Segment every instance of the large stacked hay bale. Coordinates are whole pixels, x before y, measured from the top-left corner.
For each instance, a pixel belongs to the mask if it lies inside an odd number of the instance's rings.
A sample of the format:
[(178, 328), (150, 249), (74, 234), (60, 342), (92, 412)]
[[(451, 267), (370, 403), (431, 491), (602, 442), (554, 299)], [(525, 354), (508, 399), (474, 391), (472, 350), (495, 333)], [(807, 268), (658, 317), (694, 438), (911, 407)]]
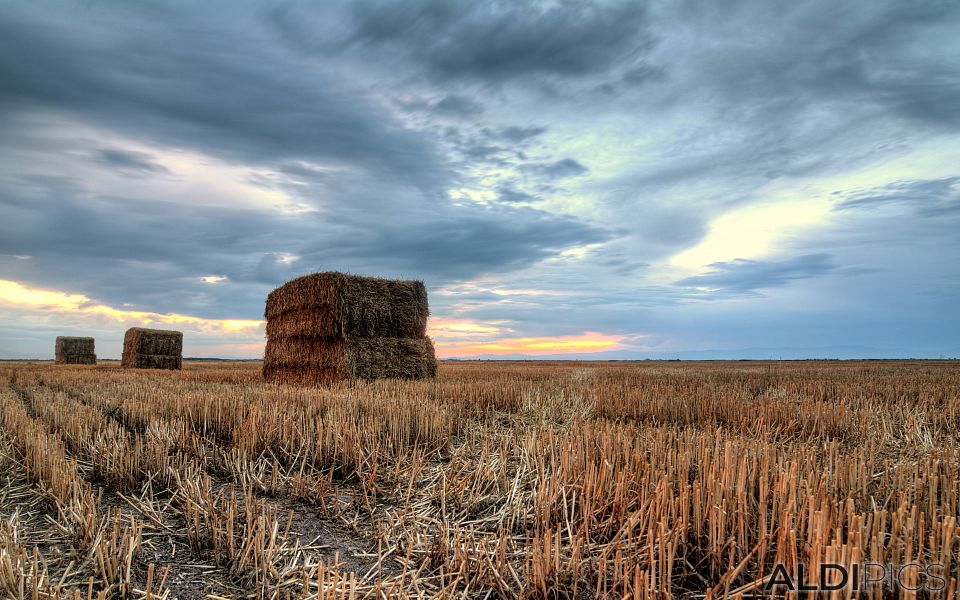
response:
[(182, 363), (182, 352), (183, 334), (178, 331), (149, 329), (143, 328), (130, 328), (125, 332), (121, 366), (129, 368), (169, 369), (173, 370), (181, 369)]
[(55, 343), (55, 364), (84, 364), (89, 365), (96, 364), (95, 341), (93, 337), (83, 337), (57, 336)]
[(280, 383), (319, 384), (351, 379), (405, 378), (414, 379), (433, 377), (436, 372), (434, 346), (425, 331), (429, 314), (426, 289), (422, 281), (406, 281), (357, 276), (334, 272), (326, 272), (300, 277), (272, 291), (267, 298), (265, 311), (267, 341), (264, 358), (263, 372), (265, 380)]

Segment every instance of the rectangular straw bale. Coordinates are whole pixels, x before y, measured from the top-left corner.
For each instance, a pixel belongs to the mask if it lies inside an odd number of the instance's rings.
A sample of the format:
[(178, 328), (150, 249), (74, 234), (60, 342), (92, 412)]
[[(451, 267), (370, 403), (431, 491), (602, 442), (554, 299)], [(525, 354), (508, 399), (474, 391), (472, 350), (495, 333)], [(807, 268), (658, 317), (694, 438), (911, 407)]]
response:
[(263, 374), (267, 381), (298, 384), (321, 384), (345, 379), (408, 378), (433, 377), (436, 371), (434, 348), (425, 331), (429, 314), (426, 288), (421, 281), (403, 281), (325, 272), (297, 278), (272, 291), (268, 296), (265, 308), (267, 342), (264, 353)]
[(273, 290), (268, 296), (265, 309), (269, 337), (292, 335), (319, 337), (421, 337), (425, 334), (429, 314), (426, 289), (423, 282), (411, 280), (391, 280), (373, 277), (365, 277), (334, 272), (323, 272), (297, 278)]
[(161, 330), (141, 328), (129, 328), (125, 334), (121, 366), (135, 368), (179, 369), (182, 365), (182, 351), (183, 335), (180, 331)]
[(95, 354), (95, 339), (92, 337), (58, 336), (55, 342), (55, 354), (71, 354), (75, 355), (82, 354), (88, 355)]

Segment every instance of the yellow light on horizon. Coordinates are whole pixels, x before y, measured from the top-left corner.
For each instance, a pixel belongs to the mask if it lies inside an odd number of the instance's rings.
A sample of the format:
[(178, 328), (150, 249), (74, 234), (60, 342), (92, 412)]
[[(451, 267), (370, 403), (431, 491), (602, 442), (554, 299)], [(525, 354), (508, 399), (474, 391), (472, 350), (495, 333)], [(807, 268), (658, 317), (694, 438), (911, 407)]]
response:
[[(429, 330), (441, 357), (489, 354), (525, 354), (533, 356), (544, 354), (559, 354), (577, 352), (596, 352), (623, 347), (622, 342), (632, 336), (612, 335), (589, 331), (578, 335), (530, 337), (502, 337), (511, 330), (501, 321), (479, 321), (463, 318), (430, 317)], [(31, 289), (15, 281), (0, 280), (0, 303), (15, 306), (66, 314), (104, 317), (115, 321), (146, 326), (157, 325), (172, 325), (190, 327), (196, 330), (218, 333), (237, 333), (250, 332), (263, 326), (263, 320), (227, 319), (210, 319), (176, 313), (162, 313), (121, 309), (94, 302), (84, 294), (72, 294), (56, 290)]]
[(431, 332), (441, 333), (448, 332), (458, 333), (487, 334), (494, 334), (499, 332), (500, 328), (485, 325), (478, 323), (465, 320), (461, 321), (454, 321), (439, 323), (435, 322), (431, 322), (429, 328)]
[(237, 332), (262, 326), (264, 322), (260, 320), (222, 319), (209, 319), (175, 313), (164, 314), (153, 312), (118, 309), (106, 305), (94, 303), (90, 298), (81, 294), (72, 294), (54, 290), (31, 289), (15, 281), (0, 280), (0, 301), (8, 304), (38, 308), (59, 312), (102, 316), (121, 322), (135, 322), (142, 325), (160, 324), (173, 325), (191, 325), (203, 329), (218, 329), (228, 332)]
[(500, 338), (486, 342), (473, 343), (455, 342), (439, 342), (435, 343), (442, 356), (466, 356), (486, 354), (527, 354), (531, 355), (572, 353), (577, 352), (597, 352), (621, 348), (623, 341), (629, 336), (604, 334), (597, 332), (585, 332), (579, 335), (512, 338)]
[(58, 291), (30, 289), (17, 282), (8, 280), (0, 280), (0, 301), (16, 304), (23, 304), (35, 306), (44, 306), (57, 307), (65, 309), (77, 309), (83, 304), (89, 302), (89, 298), (81, 294), (70, 294)]

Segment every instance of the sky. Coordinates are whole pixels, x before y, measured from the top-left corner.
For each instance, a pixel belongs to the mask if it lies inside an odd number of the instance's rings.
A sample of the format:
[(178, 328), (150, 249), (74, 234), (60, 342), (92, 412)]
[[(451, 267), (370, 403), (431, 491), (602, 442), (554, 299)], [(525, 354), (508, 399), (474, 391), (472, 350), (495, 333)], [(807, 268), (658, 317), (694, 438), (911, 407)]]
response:
[(440, 357), (684, 358), (960, 357), (960, 4), (951, 0), (698, 1), (676, 0), (574, 2), (398, 0), (299, 2), (35, 2), (0, 0), (0, 358), (50, 358), (55, 335), (94, 335), (100, 358), (118, 357), (127, 326), (182, 329), (185, 356), (256, 358), (262, 354), (264, 296), (292, 277), (324, 270), (424, 280), (430, 293), (431, 334)]

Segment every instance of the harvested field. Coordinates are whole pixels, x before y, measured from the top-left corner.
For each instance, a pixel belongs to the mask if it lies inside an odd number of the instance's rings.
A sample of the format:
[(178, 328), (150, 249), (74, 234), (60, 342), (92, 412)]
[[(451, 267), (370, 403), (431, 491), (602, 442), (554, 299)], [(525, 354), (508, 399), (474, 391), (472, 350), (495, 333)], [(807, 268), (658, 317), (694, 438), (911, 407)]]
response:
[[(821, 563), (904, 565), (903, 581), (938, 585), (925, 569), (936, 564), (944, 589), (921, 597), (958, 598), (960, 489), (960, 363), (947, 361), (810, 362), (727, 362), (723, 363), (441, 362), (436, 380), (346, 381), (314, 389), (263, 384), (258, 363), (185, 363), (183, 371), (130, 371), (111, 364), (88, 369), (37, 363), (0, 363), (0, 466), (6, 474), (0, 499), (0, 587), (5, 597), (74, 597), (98, 597), (259, 598), (703, 598), (758, 593), (780, 563), (789, 573), (817, 573)], [(883, 584), (870, 589), (872, 598), (910, 597)]]
[(130, 328), (125, 332), (121, 366), (130, 368), (161, 369), (177, 370), (181, 368), (182, 362), (183, 333), (176, 331), (150, 329), (142, 328)]

